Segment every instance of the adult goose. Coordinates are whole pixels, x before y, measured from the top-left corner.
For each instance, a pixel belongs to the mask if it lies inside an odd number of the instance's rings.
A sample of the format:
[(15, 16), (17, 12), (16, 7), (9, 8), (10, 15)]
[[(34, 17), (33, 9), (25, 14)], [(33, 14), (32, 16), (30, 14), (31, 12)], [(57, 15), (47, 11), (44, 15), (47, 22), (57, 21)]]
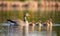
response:
[(29, 16), (28, 13), (25, 13), (23, 19), (24, 20), (18, 19), (19, 18), (14, 19), (16, 23), (20, 26), (28, 26), (28, 22), (26, 17)]
[(29, 16), (28, 13), (24, 13), (24, 15), (23, 20), (16, 18), (15, 18), (11, 20), (12, 19), (7, 19), (8, 24), (15, 25), (24, 26), (28, 26), (28, 22), (26, 17)]

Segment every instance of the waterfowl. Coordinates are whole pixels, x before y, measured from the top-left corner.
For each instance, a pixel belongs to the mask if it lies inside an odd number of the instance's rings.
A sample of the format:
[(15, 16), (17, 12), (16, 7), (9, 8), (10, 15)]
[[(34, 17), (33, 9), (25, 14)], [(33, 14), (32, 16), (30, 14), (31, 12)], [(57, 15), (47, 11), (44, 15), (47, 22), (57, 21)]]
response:
[(34, 31), (34, 26), (35, 24), (33, 19), (32, 21), (29, 25), (29, 31), (32, 32)]
[(41, 20), (39, 20), (36, 24), (36, 26), (41, 26), (42, 22), (41, 24)]
[(24, 15), (23, 20), (22, 20), (18, 18), (12, 19), (20, 26), (28, 26), (28, 22), (26, 17), (28, 16), (28, 13), (24, 13)]
[(36, 25), (37, 27), (37, 31), (41, 31), (41, 27), (42, 25), (41, 20), (39, 20)]
[(50, 17), (49, 22), (49, 29), (52, 30), (52, 23), (53, 25), (52, 20)]
[(45, 20), (47, 21), (42, 25), (45, 26), (47, 31), (49, 30), (49, 20)]
[(25, 33), (23, 34), (27, 36), (28, 32), (28, 24), (29, 24), (26, 17), (29, 16), (28, 13), (24, 13), (23, 20), (22, 20), (18, 18), (12, 19), (19, 25), (18, 28), (20, 32), (20, 35), (22, 36), (22, 33)]
[(45, 26), (46, 24), (46, 29), (48, 30), (52, 30), (52, 19), (50, 17), (50, 19), (46, 21)]
[(34, 20), (28, 25), (30, 26), (34, 26), (35, 22), (34, 24)]

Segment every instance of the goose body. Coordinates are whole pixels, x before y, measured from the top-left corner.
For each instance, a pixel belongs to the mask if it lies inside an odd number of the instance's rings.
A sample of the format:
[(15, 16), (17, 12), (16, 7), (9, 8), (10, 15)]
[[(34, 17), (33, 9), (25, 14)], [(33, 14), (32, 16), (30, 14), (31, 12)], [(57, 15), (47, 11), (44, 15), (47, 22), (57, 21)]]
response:
[(9, 26), (18, 26), (18, 24), (16, 24), (16, 22), (10, 19), (7, 19), (7, 23), (11, 25)]

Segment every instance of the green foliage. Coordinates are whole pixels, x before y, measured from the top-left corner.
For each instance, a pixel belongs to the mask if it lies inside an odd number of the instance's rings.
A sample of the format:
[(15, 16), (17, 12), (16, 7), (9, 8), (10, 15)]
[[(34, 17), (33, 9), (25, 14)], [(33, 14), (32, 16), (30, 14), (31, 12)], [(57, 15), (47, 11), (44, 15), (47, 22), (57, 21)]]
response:
[(9, 10), (11, 11), (5, 11), (1, 10), (0, 13), (0, 23), (5, 22), (7, 18), (8, 19), (18, 18), (23, 20), (23, 16), (25, 12), (29, 13), (30, 16), (28, 17), (27, 18), (30, 23), (33, 19), (35, 22), (36, 22), (40, 20), (42, 20), (42, 22), (44, 22), (51, 17), (52, 17), (53, 21), (56, 23), (60, 23), (60, 11), (57, 12), (58, 16), (57, 14), (57, 17), (53, 11), (48, 12), (44, 11), (43, 13), (39, 11), (35, 12), (29, 11), (30, 10), (19, 11), (15, 10), (13, 11)]
[(18, 0), (23, 2), (27, 0)]

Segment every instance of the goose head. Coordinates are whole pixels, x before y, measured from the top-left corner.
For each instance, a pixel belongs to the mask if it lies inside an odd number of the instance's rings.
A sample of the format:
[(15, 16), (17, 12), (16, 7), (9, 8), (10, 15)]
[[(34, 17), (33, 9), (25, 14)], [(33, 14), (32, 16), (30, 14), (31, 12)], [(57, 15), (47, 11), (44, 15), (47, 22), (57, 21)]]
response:
[(26, 16), (27, 17), (30, 15), (28, 13), (24, 13), (24, 17), (22, 18), (24, 18), (24, 22), (28, 21), (27, 20)]

